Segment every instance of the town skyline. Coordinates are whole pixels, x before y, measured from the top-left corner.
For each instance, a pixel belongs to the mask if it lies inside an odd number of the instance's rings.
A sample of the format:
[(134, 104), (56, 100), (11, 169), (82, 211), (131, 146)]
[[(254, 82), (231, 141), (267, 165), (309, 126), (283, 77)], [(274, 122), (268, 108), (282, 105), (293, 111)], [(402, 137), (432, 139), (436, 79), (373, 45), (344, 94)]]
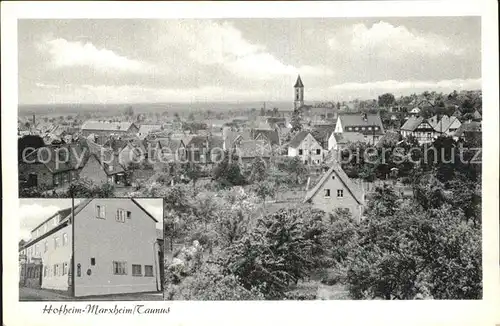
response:
[[(20, 105), (86, 103), (93, 104), (276, 101), (291, 101), (293, 97), (293, 83), (299, 73), (305, 85), (306, 101), (367, 99), (388, 92), (398, 96), (426, 90), (446, 93), (455, 90), (481, 89), (481, 23), (478, 17), (408, 17), (400, 18), (263, 19), (207, 20), (19, 20), (19, 101)], [(397, 44), (405, 44), (404, 49)]]

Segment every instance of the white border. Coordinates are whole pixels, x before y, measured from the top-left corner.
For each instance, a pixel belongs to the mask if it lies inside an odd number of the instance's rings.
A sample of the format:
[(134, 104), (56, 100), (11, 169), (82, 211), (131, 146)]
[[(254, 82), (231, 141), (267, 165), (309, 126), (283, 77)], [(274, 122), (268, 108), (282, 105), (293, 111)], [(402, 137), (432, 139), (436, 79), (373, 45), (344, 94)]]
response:
[[(500, 308), (498, 218), (498, 124), (499, 120), (498, 81), (498, 10), (496, 1), (425, 1), (299, 2), (162, 2), (1, 2), (2, 27), (1, 32), (2, 56), (1, 60), (2, 80), (2, 124), (3, 228), (3, 298), (4, 326), (23, 325), (90, 325), (115, 323), (135, 325), (139, 323), (155, 323), (169, 325), (234, 325), (239, 324), (302, 325), (342, 324), (349, 325), (370, 324), (421, 325), (425, 324), (446, 325), (494, 325), (495, 318), (500, 324), (499, 314)], [(167, 315), (137, 316), (124, 315), (112, 316), (71, 315), (67, 316), (42, 315), (41, 310), (46, 303), (18, 303), (17, 267), (17, 244), (19, 224), (15, 214), (18, 208), (16, 151), (17, 83), (17, 19), (46, 18), (219, 18), (326, 17), (385, 17), (408, 16), (482, 16), (482, 35), (483, 133), (483, 251), (484, 299), (477, 301), (406, 301), (396, 302), (372, 301), (273, 302), (177, 302), (173, 303), (151, 302), (150, 307), (171, 306), (171, 313)], [(119, 302), (101, 304), (111, 308)]]

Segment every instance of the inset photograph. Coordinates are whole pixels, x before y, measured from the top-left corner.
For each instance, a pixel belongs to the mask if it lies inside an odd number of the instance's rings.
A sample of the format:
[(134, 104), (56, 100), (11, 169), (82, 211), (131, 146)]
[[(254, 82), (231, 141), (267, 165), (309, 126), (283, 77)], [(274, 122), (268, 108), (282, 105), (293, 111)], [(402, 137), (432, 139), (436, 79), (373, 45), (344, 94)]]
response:
[(128, 301), (154, 301), (163, 299), (163, 245), (162, 218), (163, 214), (162, 199), (149, 198), (145, 199), (117, 198), (113, 199), (96, 198), (92, 199), (20, 199), (19, 283), (19, 301), (73, 301), (77, 300)]

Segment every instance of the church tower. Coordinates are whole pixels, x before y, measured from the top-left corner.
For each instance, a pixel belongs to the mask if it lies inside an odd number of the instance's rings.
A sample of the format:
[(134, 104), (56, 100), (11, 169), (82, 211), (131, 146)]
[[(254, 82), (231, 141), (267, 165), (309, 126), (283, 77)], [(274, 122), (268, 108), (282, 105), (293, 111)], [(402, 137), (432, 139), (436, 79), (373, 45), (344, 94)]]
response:
[(296, 82), (294, 86), (294, 108), (297, 109), (304, 105), (304, 86), (300, 77), (300, 75), (299, 74)]

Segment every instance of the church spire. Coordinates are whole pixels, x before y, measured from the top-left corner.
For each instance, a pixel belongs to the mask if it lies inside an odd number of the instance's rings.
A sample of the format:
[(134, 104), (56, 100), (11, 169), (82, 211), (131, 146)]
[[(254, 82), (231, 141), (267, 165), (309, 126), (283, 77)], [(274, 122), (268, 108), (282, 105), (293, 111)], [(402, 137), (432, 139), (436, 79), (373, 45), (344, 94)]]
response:
[(294, 86), (294, 88), (303, 88), (304, 86), (301, 79), (301, 78), (299, 74), (296, 82)]
[(304, 104), (304, 86), (301, 79), (300, 75), (299, 74), (296, 82), (294, 86), (294, 108), (297, 109), (303, 106)]

